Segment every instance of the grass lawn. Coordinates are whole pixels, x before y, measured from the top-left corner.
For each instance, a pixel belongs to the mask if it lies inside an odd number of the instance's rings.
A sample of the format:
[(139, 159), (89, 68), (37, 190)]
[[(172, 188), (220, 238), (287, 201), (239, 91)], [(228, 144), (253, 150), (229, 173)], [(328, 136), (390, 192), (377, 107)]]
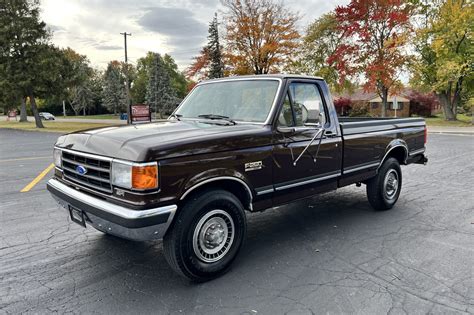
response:
[(0, 121), (0, 128), (5, 128), (36, 131), (49, 132), (67, 133), (82, 130), (110, 126), (113, 124), (90, 123), (74, 122), (47, 122), (43, 121), (44, 128), (36, 128), (34, 121), (25, 122), (21, 123), (16, 121)]
[(441, 114), (435, 117), (431, 117), (425, 118), (426, 122), (428, 126), (434, 126), (455, 127), (472, 127), (473, 125), (473, 117), (462, 114), (458, 114), (457, 117), (458, 121), (448, 121), (444, 120), (444, 116)]
[(67, 116), (65, 117), (58, 115), (57, 118), (72, 119), (111, 119), (118, 120), (120, 119), (120, 115), (107, 114), (103, 114), (101, 115), (93, 115), (81, 116), (83, 115), (75, 116)]

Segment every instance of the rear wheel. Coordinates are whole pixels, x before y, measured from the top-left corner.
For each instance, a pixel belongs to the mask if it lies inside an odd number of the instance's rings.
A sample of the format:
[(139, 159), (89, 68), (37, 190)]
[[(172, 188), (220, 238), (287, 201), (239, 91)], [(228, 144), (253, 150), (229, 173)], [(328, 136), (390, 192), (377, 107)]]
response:
[(392, 208), (398, 200), (402, 185), (402, 175), (399, 163), (395, 158), (388, 158), (379, 169), (378, 174), (367, 182), (367, 194), (368, 200), (372, 207), (377, 210), (387, 210)]
[(246, 219), (243, 207), (238, 198), (230, 192), (222, 190), (208, 190), (201, 194), (197, 194), (184, 205), (179, 211), (171, 229), (164, 237), (164, 250), (165, 258), (173, 269), (185, 277), (195, 281), (206, 281), (217, 277), (227, 271), (240, 249), (246, 234)]

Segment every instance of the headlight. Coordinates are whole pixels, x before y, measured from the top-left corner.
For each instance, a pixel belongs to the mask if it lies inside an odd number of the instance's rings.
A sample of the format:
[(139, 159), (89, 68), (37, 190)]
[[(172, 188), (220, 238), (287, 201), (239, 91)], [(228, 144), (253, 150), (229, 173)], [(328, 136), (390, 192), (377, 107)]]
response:
[(59, 168), (63, 167), (62, 166), (62, 151), (58, 149), (55, 148), (53, 152), (54, 165)]
[(112, 185), (124, 188), (142, 190), (154, 189), (158, 188), (158, 167), (156, 162), (146, 163), (130, 163), (118, 161), (113, 161), (112, 166)]

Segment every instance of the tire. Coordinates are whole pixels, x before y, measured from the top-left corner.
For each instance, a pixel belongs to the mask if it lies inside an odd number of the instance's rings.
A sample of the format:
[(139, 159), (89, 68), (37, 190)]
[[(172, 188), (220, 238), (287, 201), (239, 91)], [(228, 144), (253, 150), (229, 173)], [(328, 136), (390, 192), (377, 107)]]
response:
[(174, 270), (183, 276), (193, 281), (202, 282), (216, 278), (228, 270), (238, 253), (246, 236), (247, 229), (246, 218), (242, 204), (237, 197), (228, 191), (214, 189), (216, 190), (207, 190), (202, 193), (196, 194), (180, 209), (170, 229), (164, 237), (163, 242), (164, 254), (167, 261)]
[(394, 206), (398, 199), (401, 191), (402, 183), (402, 174), (399, 162), (394, 158), (388, 158), (379, 169), (377, 176), (369, 180), (366, 187), (368, 201), (375, 210), (389, 210)]

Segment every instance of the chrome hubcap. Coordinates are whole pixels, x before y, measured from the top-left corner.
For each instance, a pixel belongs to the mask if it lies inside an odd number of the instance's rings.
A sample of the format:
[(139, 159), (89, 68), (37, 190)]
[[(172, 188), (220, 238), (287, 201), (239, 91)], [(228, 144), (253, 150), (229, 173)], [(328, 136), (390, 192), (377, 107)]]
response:
[(221, 259), (229, 250), (234, 240), (234, 224), (232, 219), (228, 213), (222, 210), (215, 210), (211, 211), (201, 218), (196, 227), (193, 234), (193, 248), (194, 252), (199, 259), (205, 262), (215, 262)]
[(391, 169), (386, 175), (384, 181), (384, 187), (385, 195), (387, 199), (392, 199), (396, 196), (398, 189), (399, 183), (398, 174), (395, 170)]

